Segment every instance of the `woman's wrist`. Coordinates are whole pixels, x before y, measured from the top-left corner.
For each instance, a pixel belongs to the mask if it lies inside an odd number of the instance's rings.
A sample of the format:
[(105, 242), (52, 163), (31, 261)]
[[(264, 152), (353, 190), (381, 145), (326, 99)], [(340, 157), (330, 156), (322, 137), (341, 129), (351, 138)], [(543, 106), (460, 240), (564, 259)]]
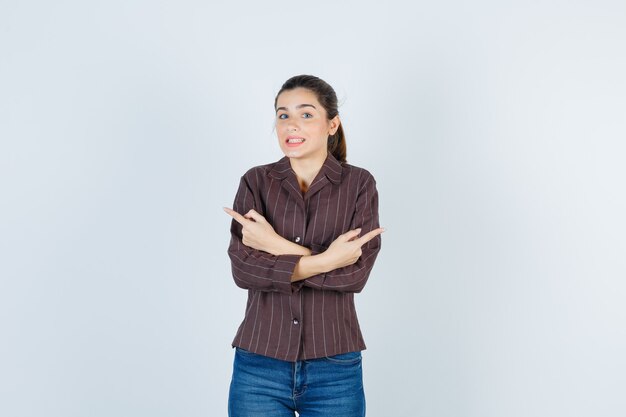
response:
[(293, 282), (305, 279), (318, 274), (327, 272), (325, 257), (321, 254), (306, 256), (302, 256), (296, 265), (294, 271), (292, 275), (291, 280)]

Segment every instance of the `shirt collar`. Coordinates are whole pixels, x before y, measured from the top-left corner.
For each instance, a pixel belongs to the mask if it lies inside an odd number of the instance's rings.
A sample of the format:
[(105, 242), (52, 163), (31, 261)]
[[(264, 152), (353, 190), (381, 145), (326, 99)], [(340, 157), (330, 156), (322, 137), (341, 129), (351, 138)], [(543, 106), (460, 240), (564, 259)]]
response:
[[(342, 166), (340, 162), (329, 152), (320, 170), (319, 174), (324, 175), (333, 183), (337, 184), (341, 182)], [(292, 168), (288, 157), (285, 156), (275, 163), (268, 173), (272, 178), (283, 179), (290, 175), (296, 175)]]

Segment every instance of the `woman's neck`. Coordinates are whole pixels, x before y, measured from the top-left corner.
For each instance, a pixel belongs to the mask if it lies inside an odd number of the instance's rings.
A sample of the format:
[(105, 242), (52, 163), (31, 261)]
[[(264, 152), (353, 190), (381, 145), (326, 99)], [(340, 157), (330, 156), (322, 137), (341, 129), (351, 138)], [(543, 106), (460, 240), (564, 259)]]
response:
[(320, 170), (328, 155), (326, 155), (315, 158), (309, 158), (305, 159), (295, 158), (290, 158), (290, 164), (295, 173), (302, 192), (305, 193)]

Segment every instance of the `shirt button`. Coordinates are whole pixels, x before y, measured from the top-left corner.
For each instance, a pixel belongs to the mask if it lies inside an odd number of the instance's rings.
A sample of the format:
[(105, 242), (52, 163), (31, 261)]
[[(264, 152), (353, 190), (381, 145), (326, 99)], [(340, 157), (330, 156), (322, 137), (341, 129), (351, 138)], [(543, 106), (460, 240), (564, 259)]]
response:
[(293, 324), (297, 324), (296, 325), (299, 323), (298, 319), (293, 318), (295, 319), (293, 319)]
[(295, 241), (296, 243), (300, 242), (301, 238), (299, 236), (295, 238)]

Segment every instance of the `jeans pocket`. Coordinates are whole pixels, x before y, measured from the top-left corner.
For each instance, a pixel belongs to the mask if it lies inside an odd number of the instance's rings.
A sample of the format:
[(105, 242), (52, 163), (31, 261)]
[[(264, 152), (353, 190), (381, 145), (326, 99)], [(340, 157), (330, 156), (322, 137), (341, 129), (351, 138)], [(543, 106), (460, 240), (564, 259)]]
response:
[(237, 346), (235, 347), (236, 353), (238, 353), (243, 355), (252, 356), (257, 355), (257, 354)]
[(354, 364), (359, 362), (362, 358), (361, 351), (353, 351), (355, 352), (350, 352), (338, 354), (332, 356), (328, 356), (324, 357), (325, 360), (330, 362), (342, 364)]

